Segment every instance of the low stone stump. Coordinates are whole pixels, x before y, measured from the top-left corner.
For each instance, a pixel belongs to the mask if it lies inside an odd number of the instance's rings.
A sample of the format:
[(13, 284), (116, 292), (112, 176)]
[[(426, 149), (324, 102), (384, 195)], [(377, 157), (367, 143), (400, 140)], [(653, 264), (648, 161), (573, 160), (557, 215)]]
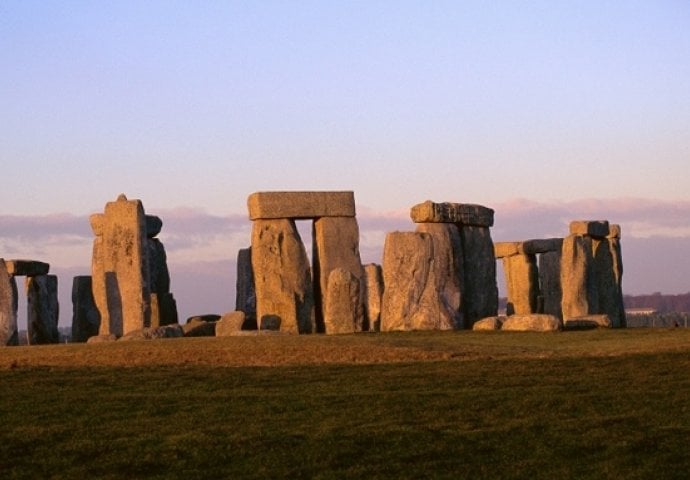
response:
[(530, 315), (515, 315), (507, 317), (503, 323), (501, 330), (506, 331), (528, 331), (541, 332), (558, 331), (562, 329), (562, 323), (560, 319), (552, 315), (542, 314), (534, 314)]
[(564, 321), (564, 329), (570, 329), (568, 330), (579, 329), (609, 328), (613, 326), (612, 322), (609, 316), (605, 314), (594, 314), (590, 315), (586, 315), (577, 317), (569, 318)]
[(227, 312), (216, 322), (215, 331), (215, 336), (219, 337), (226, 336), (231, 336), (242, 330), (247, 318), (244, 312), (240, 311)]

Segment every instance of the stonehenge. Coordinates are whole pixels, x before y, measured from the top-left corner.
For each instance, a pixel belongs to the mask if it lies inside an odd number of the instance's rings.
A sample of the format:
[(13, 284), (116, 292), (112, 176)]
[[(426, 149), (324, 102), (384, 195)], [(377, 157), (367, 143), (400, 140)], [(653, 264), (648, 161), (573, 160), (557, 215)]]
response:
[[(72, 278), (72, 342), (86, 342), (93, 338), (157, 338), (202, 335), (230, 336), (249, 332), (291, 334), (348, 334), (360, 332), (461, 329), (551, 331), (567, 328), (626, 327), (622, 290), (621, 228), (604, 220), (579, 220), (569, 223), (569, 234), (563, 238), (551, 238), (493, 242), (490, 229), (494, 224), (494, 210), (483, 205), (426, 201), (410, 207), (414, 230), (389, 232), (385, 238), (381, 264), (362, 265), (354, 197), (352, 191), (253, 192), (246, 201), (251, 225), (250, 247), (238, 250), (235, 310), (213, 320), (197, 319), (179, 327), (176, 301), (171, 293), (166, 251), (158, 236), (164, 224), (160, 217), (146, 214), (141, 200), (130, 200), (123, 194), (88, 219), (94, 235), (90, 274)], [(0, 345), (18, 345), (16, 276), (26, 276), (28, 343), (58, 343), (57, 276), (49, 274), (49, 264), (36, 260), (0, 260)], [(499, 316), (496, 260), (502, 261), (507, 295), (506, 311)], [(312, 250), (309, 256), (296, 225), (298, 221), (311, 221)]]

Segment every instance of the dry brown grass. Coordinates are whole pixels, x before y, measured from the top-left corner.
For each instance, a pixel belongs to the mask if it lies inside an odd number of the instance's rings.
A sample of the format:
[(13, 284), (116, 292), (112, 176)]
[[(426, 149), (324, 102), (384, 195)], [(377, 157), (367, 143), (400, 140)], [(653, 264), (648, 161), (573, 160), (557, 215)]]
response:
[(533, 333), (483, 332), (418, 332), (332, 336), (315, 335), (301, 336), (253, 336), (214, 338), (186, 338), (131, 342), (118, 342), (86, 345), (80, 344), (0, 348), (0, 370), (31, 366), (59, 367), (192, 365), (237, 367), (244, 366), (284, 366), (338, 364), (361, 364), (506, 358), (524, 358), (607, 357), (634, 354), (686, 351), (690, 352), (690, 329), (629, 329), (625, 330), (604, 330), (542, 334)]

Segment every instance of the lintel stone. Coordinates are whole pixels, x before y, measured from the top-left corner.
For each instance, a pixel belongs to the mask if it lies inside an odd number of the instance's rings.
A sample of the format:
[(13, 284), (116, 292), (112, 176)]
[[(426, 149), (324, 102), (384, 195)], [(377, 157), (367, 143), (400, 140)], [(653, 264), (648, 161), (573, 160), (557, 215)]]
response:
[(608, 236), (610, 232), (609, 229), (609, 224), (607, 220), (589, 221), (584, 221), (572, 221), (570, 224), (570, 233), (576, 235), (584, 235), (603, 238)]
[(535, 239), (522, 242), (521, 252), (525, 254), (532, 255), (556, 251), (561, 251), (563, 240), (562, 238), (551, 238), (549, 239)]
[(428, 200), (424, 202), (416, 205), (411, 208), (410, 215), (414, 223), (454, 223), (472, 226), (489, 227), (493, 226), (494, 220), (494, 210), (480, 205), (472, 204), (465, 204), (445, 202), (439, 203)]
[(49, 265), (48, 263), (32, 260), (19, 259), (21, 260), (5, 260), (6, 267), (9, 275), (14, 276), (36, 276), (49, 274)]
[(325, 217), (355, 217), (355, 210), (354, 193), (350, 191), (292, 191), (288, 192), (254, 192), (248, 198), (249, 220), (270, 219), (307, 219)]
[(495, 242), (494, 244), (495, 256), (497, 259), (511, 256), (520, 254), (520, 246), (521, 242)]

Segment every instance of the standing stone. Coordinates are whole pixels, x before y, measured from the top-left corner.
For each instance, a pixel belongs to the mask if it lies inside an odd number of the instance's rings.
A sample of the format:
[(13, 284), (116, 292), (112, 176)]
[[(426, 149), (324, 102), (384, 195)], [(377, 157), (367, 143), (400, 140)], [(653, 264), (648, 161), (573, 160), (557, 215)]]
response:
[(129, 201), (125, 195), (120, 195), (116, 202), (107, 202), (104, 214), (95, 214), (90, 217), (92, 229), (95, 235), (92, 268), (94, 299), (101, 315), (100, 335), (114, 334), (120, 336), (128, 332), (150, 326), (150, 308), (149, 265), (147, 255), (146, 219), (141, 201), (137, 200)]
[[(417, 326), (415, 320), (427, 313), (422, 302), (422, 296), (427, 285), (433, 259), (433, 243), (431, 235), (423, 233), (405, 232), (393, 232), (387, 234), (384, 246), (383, 261), (384, 290), (381, 315), (381, 331), (406, 330), (412, 330)], [(422, 319), (422, 323), (430, 323)]]
[(610, 319), (613, 327), (621, 327), (621, 320), (624, 316), (624, 310), (621, 293), (620, 278), (617, 274), (617, 253), (616, 248), (612, 246), (612, 239), (593, 240), (593, 265), (596, 278), (596, 285), (599, 303), (597, 312), (589, 312), (604, 314)]
[(513, 255), (502, 258), (503, 263), (508, 293), (507, 315), (511, 315), (515, 314), (522, 315), (537, 313), (537, 307), (539, 292), (539, 277), (535, 255)]
[(591, 237), (572, 234), (564, 239), (562, 250), (561, 265), (562, 311), (564, 320), (598, 312), (598, 296), (595, 273), (593, 268), (592, 241)]
[(543, 299), (543, 313), (553, 315), (562, 320), (563, 315), (561, 309), (562, 295), (560, 275), (561, 263), (561, 250), (549, 252), (539, 254), (538, 267), (540, 286), (540, 292)]
[(275, 320), (279, 322), (281, 331), (293, 333), (311, 333), (315, 330), (314, 313), (314, 304), (310, 268), (305, 249), (293, 220), (285, 219), (276, 220), (254, 220), (252, 232), (252, 251), (251, 260), (254, 273), (257, 303), (257, 320), (260, 325), (266, 322)]
[(426, 223), (417, 225), (416, 232), (430, 234), (433, 242), (433, 261), (432, 278), (434, 282), (440, 304), (440, 329), (463, 329), (463, 312), (461, 311), (462, 297), (463, 257), (462, 243), (458, 229), (455, 225), (444, 223)]
[(4, 260), (0, 257), (0, 346), (11, 346), (18, 345), (17, 313), (18, 303), (18, 298), (15, 278), (9, 274)]
[(368, 264), (364, 266), (364, 272), (366, 288), (365, 297), (365, 309), (368, 331), (376, 332), (380, 331), (381, 305), (384, 288), (382, 270), (381, 266), (376, 264)]
[(92, 289), (92, 280), (91, 276), (75, 276), (73, 280), (72, 293), (73, 314), (72, 325), (72, 342), (86, 342), (90, 337), (98, 335), (100, 323), (100, 315), (94, 301)]
[(59, 343), (58, 320), (59, 320), (58, 285), (57, 276), (53, 275), (40, 275), (26, 278), (27, 308), (28, 313), (27, 322), (27, 336), (29, 344), (46, 344)]
[(462, 302), (465, 324), (465, 328), (471, 328), (475, 321), (483, 318), (497, 315), (498, 309), (498, 290), (496, 278), (496, 263), (493, 243), (491, 237), (489, 227), (484, 227), (460, 225), (459, 229), (461, 234), (463, 253), (463, 297)]
[[(314, 276), (314, 291), (317, 331), (324, 331), (325, 311), (324, 301), (328, 291), (328, 284), (331, 272), (338, 268), (345, 270), (351, 273), (358, 282), (363, 282), (364, 271), (361, 262), (359, 248), (359, 229), (355, 217), (324, 217), (316, 219), (313, 223), (313, 254)], [(361, 286), (356, 290), (360, 292), (359, 304), (355, 311), (362, 316), (354, 322), (361, 326), (364, 321), (364, 303), (363, 290)]]
[(361, 287), (362, 281), (348, 270), (341, 268), (336, 268), (331, 271), (328, 279), (324, 310), (324, 329), (326, 334), (342, 334), (362, 331), (362, 323), (364, 318)]
[(620, 327), (626, 327), (627, 323), (623, 301), (622, 280), (623, 273), (622, 252), (620, 242), (620, 227), (617, 225), (612, 225), (612, 227), (617, 227), (618, 236), (616, 237), (609, 238), (609, 244), (612, 254), (614, 275), (618, 290), (617, 294), (619, 306), (619, 318), (611, 320)]
[(236, 299), (236, 306), (234, 310), (244, 312), (245, 315), (246, 329), (257, 330), (256, 311), (256, 296), (252, 263), (251, 247), (238, 250), (237, 262)]

